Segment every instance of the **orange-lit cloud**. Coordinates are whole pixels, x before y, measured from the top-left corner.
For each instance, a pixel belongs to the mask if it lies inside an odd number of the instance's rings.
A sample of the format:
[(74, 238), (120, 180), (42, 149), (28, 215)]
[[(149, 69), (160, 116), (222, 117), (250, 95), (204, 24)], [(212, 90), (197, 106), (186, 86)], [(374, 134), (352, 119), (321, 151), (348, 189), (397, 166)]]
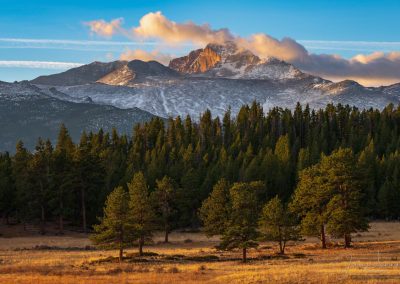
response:
[(138, 49), (134, 49), (136, 50), (127, 50), (123, 53), (121, 54), (120, 59), (128, 61), (132, 60), (137, 59), (145, 61), (149, 61), (154, 60), (166, 65), (167, 65), (172, 58), (172, 56), (167, 54), (165, 54), (155, 50), (149, 52), (144, 50)]
[[(195, 45), (205, 45), (209, 43), (222, 43), (229, 40), (236, 42), (239, 46), (250, 50), (261, 57), (274, 57), (291, 63), (302, 70), (331, 80), (354, 79), (367, 85), (376, 85), (387, 84), (400, 81), (400, 52), (393, 52), (389, 53), (377, 52), (366, 55), (361, 54), (349, 59), (337, 55), (317, 54), (311, 53), (302, 45), (290, 38), (276, 39), (266, 34), (258, 33), (245, 38), (233, 35), (228, 29), (212, 29), (208, 24), (198, 25), (192, 22), (177, 23), (168, 19), (160, 11), (144, 15), (140, 20), (138, 26), (130, 29), (121, 28), (122, 20), (118, 19), (108, 22), (101, 20), (89, 22), (91, 32), (104, 36), (109, 37), (115, 34), (121, 34), (137, 40), (156, 40), (164, 44), (174, 45), (186, 43), (191, 43)], [(153, 59), (160, 57), (158, 53), (139, 51), (130, 52), (135, 56), (146, 58), (151, 54)], [(162, 55), (165, 63), (168, 56)], [(127, 58), (133, 56), (123, 55)]]
[(94, 34), (96, 34), (105, 37), (110, 37), (118, 33), (121, 33), (123, 30), (121, 26), (123, 22), (123, 18), (119, 18), (113, 20), (109, 22), (107, 22), (104, 20), (95, 20), (84, 23), (90, 28), (90, 31)]
[(133, 35), (137, 37), (147, 39), (147, 38), (160, 39), (167, 43), (174, 44), (187, 42), (191, 42), (204, 45), (211, 42), (222, 43), (228, 40), (233, 40), (233, 37), (227, 29), (212, 30), (208, 24), (198, 25), (192, 22), (181, 23), (177, 23), (168, 19), (160, 12), (156, 12), (154, 13), (148, 13), (140, 19), (138, 27), (132, 29)]

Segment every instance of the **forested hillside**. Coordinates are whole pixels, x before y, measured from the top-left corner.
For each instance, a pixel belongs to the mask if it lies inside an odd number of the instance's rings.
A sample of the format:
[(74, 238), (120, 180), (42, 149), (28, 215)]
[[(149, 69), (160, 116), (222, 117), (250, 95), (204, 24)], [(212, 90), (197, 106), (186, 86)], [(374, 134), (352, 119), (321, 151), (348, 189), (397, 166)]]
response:
[(125, 189), (135, 173), (142, 171), (151, 193), (157, 191), (166, 175), (173, 192), (168, 198), (168, 215), (163, 215), (165, 208), (160, 197), (153, 204), (160, 216), (168, 219), (168, 229), (200, 226), (199, 210), (203, 202), (210, 194), (215, 184), (223, 178), (227, 183), (258, 181), (264, 203), (277, 196), (286, 204), (299, 195), (293, 196), (295, 189), (305, 185), (298, 184), (299, 179), (304, 182), (313, 174), (311, 166), (320, 162), (322, 156), (321, 169), (330, 164), (322, 159), (340, 148), (339, 153), (352, 157), (357, 174), (361, 191), (362, 205), (366, 208), (365, 214), (371, 218), (399, 219), (400, 215), (400, 107), (388, 106), (383, 110), (361, 110), (347, 106), (331, 105), (317, 111), (298, 105), (295, 110), (273, 108), (266, 115), (259, 104), (254, 103), (250, 106), (243, 106), (236, 117), (231, 117), (229, 110), (222, 118), (213, 118), (208, 110), (196, 122), (189, 117), (169, 119), (166, 123), (157, 117), (148, 122), (134, 126), (134, 136), (130, 137), (113, 132), (83, 133), (78, 144), (73, 143), (65, 127), (61, 126), (57, 144), (53, 145), (48, 141), (39, 139), (35, 151), (30, 152), (25, 149), (23, 142), (18, 142), (14, 157), (4, 152), (0, 157), (0, 213), (6, 222), (40, 223), (42, 232), (46, 233), (46, 222), (57, 222), (61, 233), (65, 224), (80, 226), (85, 232), (98, 222), (97, 217), (103, 215), (103, 209), (106, 198), (116, 187), (120, 186)]

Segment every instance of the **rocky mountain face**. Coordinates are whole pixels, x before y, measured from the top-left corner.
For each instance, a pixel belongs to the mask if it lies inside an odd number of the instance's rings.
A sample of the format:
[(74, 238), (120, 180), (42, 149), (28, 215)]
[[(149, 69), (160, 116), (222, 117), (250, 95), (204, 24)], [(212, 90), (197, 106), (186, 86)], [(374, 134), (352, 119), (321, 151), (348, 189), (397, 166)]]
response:
[(68, 70), (64, 72), (57, 74), (46, 76), (41, 76), (31, 81), (32, 84), (52, 85), (59, 86), (65, 86), (78, 85), (90, 83), (98, 80), (110, 73), (122, 67), (128, 63), (124, 61), (116, 61), (108, 63), (96, 62), (92, 63)]
[(64, 96), (60, 99), (43, 93), (39, 88), (27, 82), (17, 83), (10, 83), (0, 82), (0, 151), (7, 151), (14, 152), (17, 140), (22, 140), (27, 148), (33, 150), (39, 136), (45, 139), (49, 138), (54, 143), (56, 140), (61, 122), (66, 125), (74, 141), (78, 142), (82, 131), (97, 131), (101, 128), (106, 131), (111, 131), (114, 127), (121, 133), (131, 134), (132, 128), (134, 124), (150, 120), (154, 115), (137, 108), (124, 109), (120, 109), (113, 106), (96, 104), (90, 101), (84, 99), (79, 102), (72, 102), (73, 100)]
[(291, 79), (305, 75), (293, 66), (287, 63), (274, 58), (261, 59), (248, 50), (241, 49), (234, 42), (228, 42), (224, 45), (216, 44), (209, 44), (204, 49), (200, 49), (193, 51), (186, 56), (174, 59), (170, 62), (169, 67), (179, 72), (186, 74), (190, 74), (205, 77), (240, 79), (259, 79), (263, 80), (268, 79), (276, 80)]
[[(237, 113), (242, 105), (258, 101), (266, 111), (273, 107), (294, 108), (297, 102), (308, 104), (313, 108), (323, 108), (329, 103), (339, 103), (352, 105), (361, 108), (382, 108), (391, 103), (400, 104), (400, 83), (391, 86), (375, 88), (367, 88), (353, 81), (348, 80), (336, 83), (304, 73), (292, 65), (275, 58), (260, 58), (248, 50), (240, 49), (232, 41), (225, 44), (209, 44), (205, 48), (192, 51), (188, 55), (172, 60), (168, 67), (154, 61), (144, 62), (139, 60), (104, 63), (96, 62), (58, 74), (39, 77), (29, 83), (8, 84), (4, 83), (0, 84), (0, 103), (5, 113), (16, 112), (18, 117), (9, 116), (20, 122), (14, 125), (7, 115), (3, 115), (0, 132), (11, 132), (25, 123), (29, 126), (26, 130), (38, 128), (29, 121), (40, 121), (40, 125), (57, 125), (63, 121), (69, 121), (71, 127), (94, 129), (98, 127), (110, 127), (115, 126), (120, 129), (131, 129), (133, 122), (149, 119), (153, 114), (161, 117), (190, 115), (195, 119), (208, 108), (215, 115), (222, 115), (230, 107), (233, 114)], [(25, 104), (13, 102), (27, 92), (34, 96)], [(43, 106), (28, 102), (36, 96), (40, 96)], [(76, 109), (87, 110), (74, 114)], [(29, 103), (34, 106), (31, 111), (28, 107)], [(78, 117), (80, 122), (74, 121), (74, 116)], [(20, 130), (15, 136), (22, 135)]]
[(208, 71), (221, 61), (221, 55), (219, 54), (213, 49), (208, 45), (206, 48), (193, 51), (189, 53), (189, 55), (171, 60), (169, 67), (182, 73), (190, 74), (195, 73), (200, 73)]

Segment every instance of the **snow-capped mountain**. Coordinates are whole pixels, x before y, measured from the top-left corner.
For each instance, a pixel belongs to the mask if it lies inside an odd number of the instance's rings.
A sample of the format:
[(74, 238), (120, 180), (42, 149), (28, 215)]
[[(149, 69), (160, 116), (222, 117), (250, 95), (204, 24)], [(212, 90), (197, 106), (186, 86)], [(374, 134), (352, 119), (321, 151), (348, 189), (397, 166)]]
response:
[[(97, 107), (103, 124), (97, 123), (97, 125), (121, 126), (125, 127), (135, 121), (136, 113), (141, 110), (146, 111), (147, 117), (138, 116), (143, 120), (148, 119), (150, 114), (162, 117), (191, 115), (195, 119), (208, 108), (215, 115), (222, 115), (230, 107), (233, 114), (237, 113), (243, 104), (249, 104), (255, 101), (261, 103), (266, 111), (274, 106), (293, 108), (297, 102), (308, 104), (313, 108), (322, 108), (329, 103), (339, 103), (352, 105), (361, 108), (382, 108), (391, 103), (400, 104), (400, 84), (376, 88), (367, 88), (353, 81), (348, 80), (337, 83), (304, 73), (292, 65), (274, 58), (260, 58), (248, 50), (240, 49), (231, 41), (223, 45), (217, 44), (209, 44), (205, 48), (192, 51), (186, 56), (171, 60), (168, 67), (154, 61), (144, 62), (139, 60), (104, 63), (96, 62), (53, 75), (39, 77), (29, 83), (7, 84), (0, 84), (0, 104), (6, 105), (28, 92), (33, 96), (43, 97), (44, 107), (34, 104), (43, 123), (59, 122), (70, 119), (71, 112), (60, 112), (60, 108), (90, 108)], [(19, 122), (28, 121), (35, 116), (30, 112), (16, 107), (14, 111), (19, 113)], [(82, 112), (79, 117), (83, 120), (85, 116), (91, 117), (89, 112)], [(117, 120), (109, 113), (118, 113), (122, 115)], [(46, 115), (48, 109), (55, 115)], [(1, 124), (3, 128), (7, 126), (8, 122)], [(122, 114), (123, 110), (127, 110), (126, 114)]]
[(239, 48), (234, 42), (228, 42), (224, 45), (216, 44), (209, 44), (203, 49), (192, 51), (189, 55), (174, 59), (170, 62), (169, 67), (182, 73), (191, 74), (195, 74), (199, 76), (208, 77), (239, 79), (283, 80), (288, 79), (301, 78), (304, 74), (292, 65), (272, 57), (261, 59), (250, 51)]
[[(102, 63), (97, 62), (73, 69), (63, 73), (41, 77), (31, 81), (47, 95), (76, 102), (90, 100), (98, 104), (105, 104), (123, 108), (137, 107), (158, 116), (164, 117), (189, 114), (196, 118), (208, 108), (215, 115), (222, 115), (230, 106), (234, 115), (242, 105), (251, 103), (255, 100), (263, 104), (266, 110), (275, 106), (293, 108), (297, 102), (316, 108), (324, 107), (328, 103), (338, 103), (354, 105), (361, 108), (382, 108), (391, 102), (396, 104), (400, 102), (400, 84), (382, 88), (366, 88), (353, 81), (345, 81), (336, 83), (304, 73), (289, 63), (273, 58), (260, 58), (248, 50), (241, 49), (232, 41), (225, 44), (208, 44), (205, 48), (192, 51), (186, 56), (173, 59), (167, 67), (155, 61), (145, 62), (139, 60)], [(76, 84), (77, 76), (83, 78), (84, 83)], [(60, 78), (63, 78), (63, 84), (59, 84)], [(91, 76), (85, 73), (91, 71)]]

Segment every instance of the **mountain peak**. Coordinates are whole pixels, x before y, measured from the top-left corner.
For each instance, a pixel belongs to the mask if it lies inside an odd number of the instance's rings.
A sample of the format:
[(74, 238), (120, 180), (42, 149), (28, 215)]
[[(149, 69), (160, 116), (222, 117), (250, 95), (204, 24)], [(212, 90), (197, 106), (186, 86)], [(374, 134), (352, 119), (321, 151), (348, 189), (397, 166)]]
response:
[(243, 61), (243, 59), (247, 59), (251, 63), (259, 62), (259, 58), (249, 51), (247, 50), (242, 50), (232, 41), (228, 41), (223, 44), (211, 43), (207, 44), (204, 49), (198, 49), (191, 52), (186, 56), (185, 56), (171, 60), (169, 67), (182, 73), (190, 74), (197, 73), (204, 73), (226, 62)]
[(179, 75), (176, 71), (169, 68), (156, 61), (150, 61), (146, 62), (141, 60), (123, 61), (105, 62), (101, 62), (97, 61), (75, 68), (70, 69), (64, 72), (56, 74), (39, 77), (29, 82), (39, 85), (64, 86), (69, 86), (90, 84), (95, 82), (111, 85), (128, 85), (138, 81), (153, 77), (175, 77)]
[(269, 79), (276, 80), (293, 79), (302, 75), (302, 72), (290, 64), (272, 57), (262, 59), (249, 50), (239, 47), (234, 41), (228, 41), (223, 44), (209, 43), (205, 48), (196, 50), (191, 52), (186, 56), (174, 59), (170, 62), (169, 67), (179, 72), (187, 74), (193, 74), (199, 76), (228, 78), (233, 79)]
[(240, 50), (239, 49), (236, 43), (232, 41), (226, 41), (225, 43), (221, 44), (215, 43), (211, 43), (207, 44), (204, 50), (207, 50), (208, 49), (213, 51), (219, 55), (223, 58), (236, 53)]
[(221, 61), (221, 56), (217, 53), (215, 47), (207, 46), (203, 49), (199, 49), (192, 51), (186, 56), (181, 57), (171, 60), (169, 64), (170, 68), (182, 73), (192, 74), (193, 73), (201, 73), (205, 72), (214, 67), (217, 63)]
[(96, 61), (89, 64), (67, 70), (67, 71), (56, 74), (44, 76), (40, 76), (35, 79), (31, 81), (31, 83), (41, 85), (55, 85), (60, 86), (81, 85), (91, 83), (122, 67), (128, 63), (125, 61), (116, 61), (105, 63)]

